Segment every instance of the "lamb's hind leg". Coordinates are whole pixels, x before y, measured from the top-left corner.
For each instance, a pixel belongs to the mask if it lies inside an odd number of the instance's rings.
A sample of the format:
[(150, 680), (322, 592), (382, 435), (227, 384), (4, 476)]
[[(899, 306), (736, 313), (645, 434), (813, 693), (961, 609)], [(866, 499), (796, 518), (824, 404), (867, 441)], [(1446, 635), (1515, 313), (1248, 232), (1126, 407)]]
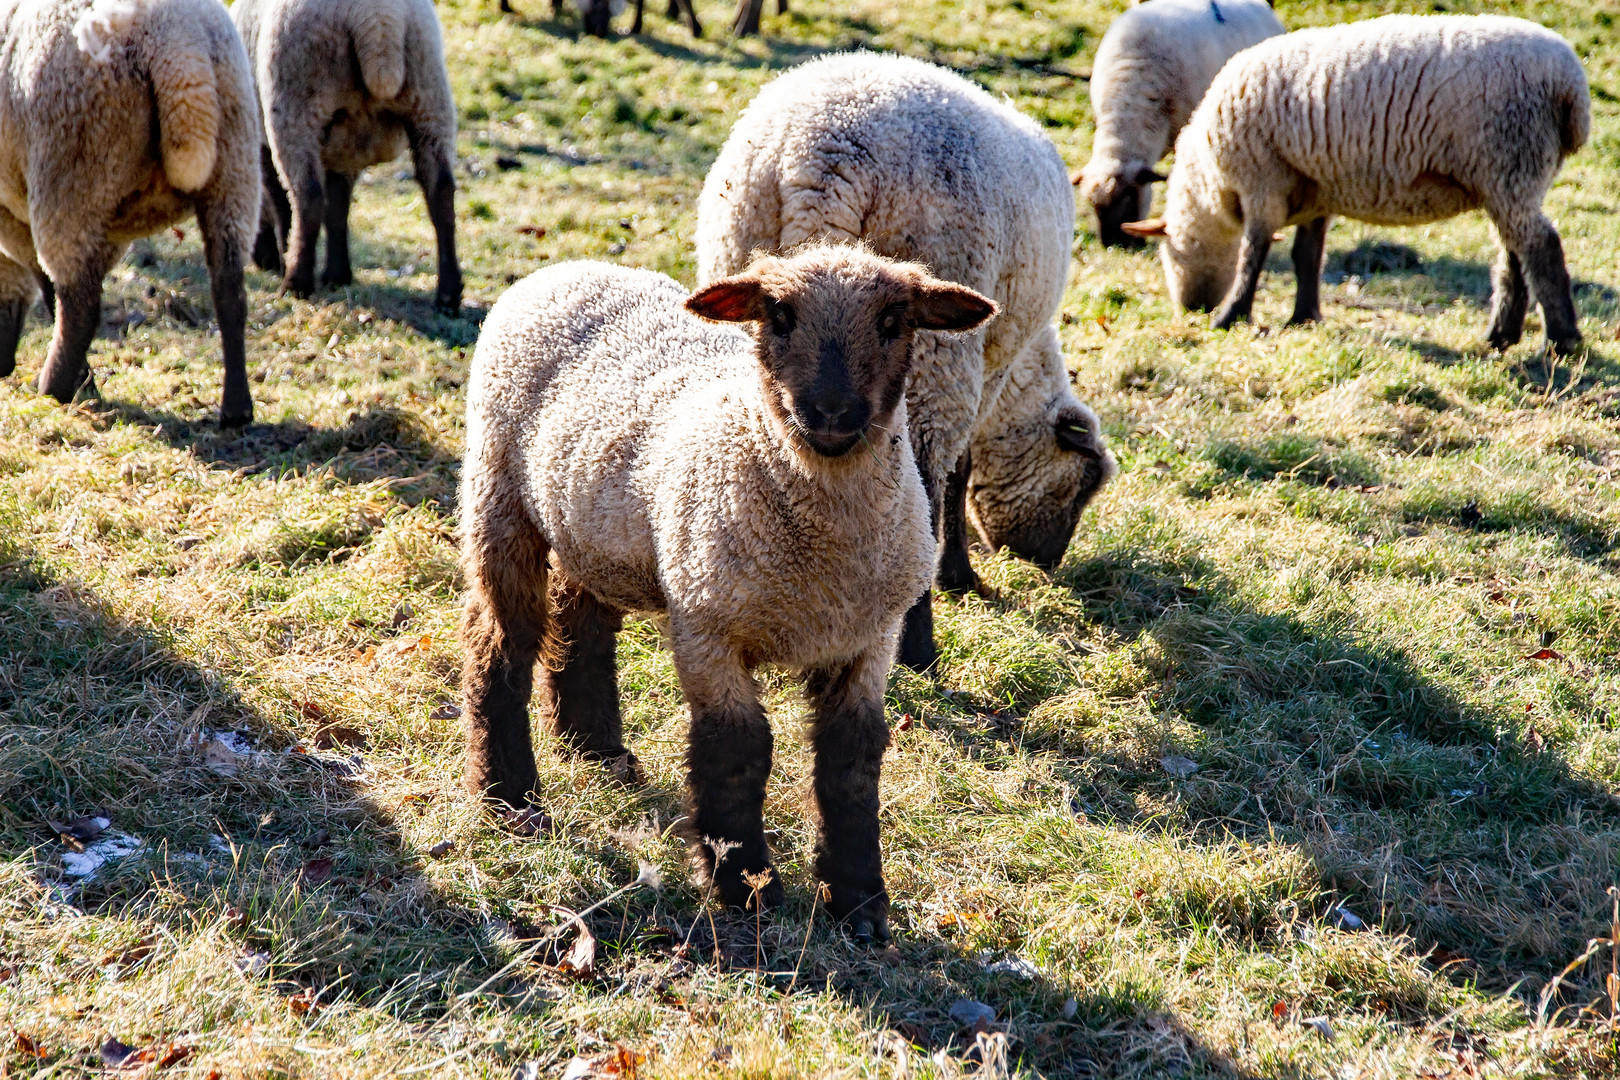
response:
[(882, 704), (886, 659), (874, 651), (837, 670), (812, 672), (805, 690), (812, 707), (810, 736), (815, 755), (814, 790), (820, 817), (814, 872), (830, 888), (829, 910), (862, 937), (887, 940), (889, 903), (882, 873), (879, 816), (879, 784), (882, 759), (890, 738)]
[(27, 312), (31, 306), (36, 284), (34, 272), (0, 254), (0, 377), (7, 377), (14, 371), (16, 350), (23, 331)]
[(1500, 250), (1492, 270), (1492, 308), (1487, 341), (1494, 350), (1505, 350), (1522, 339), (1523, 327), (1528, 308), (1529, 294), (1520, 257), (1504, 246)]
[(770, 859), (763, 826), (763, 806), (771, 764), (773, 737), (753, 679), (725, 643), (683, 633), (679, 626), (671, 626), (676, 665), (691, 713), (687, 762), (690, 805), (687, 830), (695, 864), (725, 905), (748, 909), (757, 897), (763, 907), (773, 907), (783, 900), (783, 889)]
[(977, 589), (980, 583), (969, 556), (969, 536), (967, 518), (967, 491), (972, 468), (970, 451), (964, 451), (946, 481), (942, 507), (943, 517), (942, 539), (936, 578), (937, 587), (947, 592), (964, 593)]
[(261, 147), (261, 171), (263, 194), (260, 217), (260, 227), (255, 242), (253, 254), (254, 262), (260, 269), (279, 274), (284, 270), (283, 253), (291, 227), (292, 213), (290, 201), (277, 173), (270, 148)]
[(588, 757), (603, 760), (619, 758), (626, 754), (616, 675), (616, 635), (623, 622), (620, 613), (597, 600), (589, 591), (568, 580), (562, 573), (554, 573), (551, 586), (552, 615), (548, 630), (545, 677), (552, 731)]
[(545, 631), (548, 545), (514, 499), (510, 504), (488, 498), (462, 509), (467, 535), (462, 558), (469, 591), (459, 633), (464, 655), (462, 682), (467, 759), (466, 784), (471, 790), (516, 806), (523, 804), (535, 787), (537, 776), (527, 709), (533, 687), (533, 672)]
[(236, 229), (228, 219), (228, 207), (206, 202), (198, 206), (197, 213), (209, 271), (211, 292), (221, 338), (223, 378), (220, 424), (225, 427), (244, 425), (252, 421), (253, 410), (245, 360), (245, 329), (247, 309), (244, 275), (245, 252), (241, 248)]
[(454, 199), (455, 183), (452, 170), (453, 148), (422, 125), (412, 124), (408, 130), (417, 180), (423, 191), (438, 247), (438, 280), (434, 305), (443, 313), (454, 315), (459, 313), (463, 294), (463, 280), (456, 252)]
[(1569, 356), (1581, 348), (1582, 342), (1574, 306), (1571, 285), (1560, 237), (1551, 222), (1538, 214), (1520, 242), (1513, 244), (1523, 262), (1524, 273), (1541, 307), (1548, 345), (1554, 353)]
[(102, 242), (81, 255), (75, 266), (52, 265), (52, 279), (57, 285), (57, 308), (54, 334), (47, 358), (39, 376), (39, 389), (66, 405), (82, 389), (94, 394), (94, 384), (87, 361), (87, 354), (101, 319), (102, 282), (116, 255), (112, 246)]
[(1296, 226), (1292, 255), (1292, 260), (1296, 279), (1296, 304), (1288, 325), (1321, 321), (1320, 282), (1325, 252), (1325, 241), (1329, 220), (1325, 216)]
[(350, 285), (353, 279), (350, 255), (348, 224), (352, 195), (352, 178), (341, 173), (329, 170), (325, 174), (325, 204), (324, 221), (326, 232), (326, 268), (321, 278), (324, 285), (341, 287)]

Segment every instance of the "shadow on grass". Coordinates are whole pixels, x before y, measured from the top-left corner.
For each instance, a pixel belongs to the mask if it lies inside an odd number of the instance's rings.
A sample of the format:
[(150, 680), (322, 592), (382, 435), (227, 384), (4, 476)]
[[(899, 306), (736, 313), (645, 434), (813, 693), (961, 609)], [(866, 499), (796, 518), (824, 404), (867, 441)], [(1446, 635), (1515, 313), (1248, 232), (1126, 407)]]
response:
[[(1166, 747), (1147, 760), (1124, 751), (1085, 756), (1084, 730), (1059, 721), (1023, 735), (1024, 745), (1068, 759), (1090, 811), (1129, 830), (1156, 827), (1140, 819), (1140, 799), (1178, 804), (1171, 818), (1216, 843), (1232, 837), (1292, 844), (1310, 859), (1329, 898), (1350, 902), (1368, 923), (1411, 935), (1421, 951), (1436, 948), (1467, 963), (1448, 974), (1500, 993), (1516, 986), (1527, 997), (1608, 925), (1607, 887), (1620, 857), (1620, 799), (1604, 785), (1577, 775), (1516, 702), (1495, 702), (1463, 693), (1470, 666), (1452, 642), (1434, 642), (1419, 655), (1365, 628), (1354, 613), (1309, 621), (1273, 605), (1257, 606), (1203, 559), (1122, 549), (1064, 564), (1054, 576), (1085, 604), (1087, 615), (1129, 640), (1157, 686), (1149, 692), (1152, 712), (1165, 724)], [(1194, 776), (1172, 780), (1157, 763), (1158, 753), (1184, 754), (1199, 764)], [(1298, 596), (1289, 606), (1308, 609), (1311, 598)]]

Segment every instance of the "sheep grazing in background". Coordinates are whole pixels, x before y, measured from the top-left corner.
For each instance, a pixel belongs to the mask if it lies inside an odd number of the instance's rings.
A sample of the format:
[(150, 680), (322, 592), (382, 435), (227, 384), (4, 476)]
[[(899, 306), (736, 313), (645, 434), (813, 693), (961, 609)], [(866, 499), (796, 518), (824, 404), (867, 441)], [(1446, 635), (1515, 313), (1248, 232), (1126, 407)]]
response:
[(11, 372), (26, 310), (41, 288), (56, 317), (53, 338), (38, 382), (41, 390), (66, 403), (80, 391), (94, 392), (87, 351), (101, 322), (101, 281), (129, 243), (195, 214), (202, 234), (224, 358), (223, 425), (245, 424), (253, 417), (245, 361), (246, 299), (242, 268), (258, 210), (257, 123), (246, 56), (226, 12), (211, 0), (25, 0), (5, 10), (0, 49), (0, 278), (0, 376)]
[(831, 888), (828, 907), (863, 935), (885, 937), (887, 909), (879, 848), (878, 781), (888, 736), (883, 695), (903, 614), (928, 581), (934, 560), (927, 508), (908, 437), (904, 389), (920, 330), (969, 331), (995, 314), (993, 302), (967, 288), (853, 247), (815, 245), (786, 258), (765, 258), (690, 295), (664, 275), (596, 263), (566, 263), (534, 273), (503, 294), (483, 325), (470, 374), (461, 509), (468, 597), (461, 630), (469, 787), (519, 805), (537, 782), (527, 713), (535, 661), (545, 651), (547, 708), (553, 730), (588, 756), (624, 756), (613, 640), (623, 611), (666, 611), (674, 662), (691, 711), (688, 778), (694, 857), (726, 904), (781, 901), (761, 822), (773, 740), (751, 671), (763, 663), (781, 665), (805, 677), (820, 829), (814, 872)]
[(1151, 0), (1124, 13), (1110, 25), (1099, 46), (1092, 68), (1090, 94), (1096, 127), (1091, 160), (1075, 178), (1083, 198), (1096, 209), (1100, 241), (1107, 246), (1137, 247), (1142, 241), (1123, 232), (1122, 225), (1145, 217), (1151, 209), (1152, 185), (1165, 179), (1155, 169), (1227, 60), (1245, 48), (1285, 31), (1267, 0)]
[[(1061, 300), (1071, 257), (1075, 200), (1062, 159), (1035, 123), (960, 77), (937, 66), (902, 57), (853, 52), (804, 64), (767, 85), (739, 118), (703, 186), (696, 239), (699, 281), (711, 281), (740, 270), (756, 250), (783, 251), (811, 239), (860, 240), (882, 255), (925, 262), (936, 273), (994, 297), (1003, 313), (980, 334), (951, 336), (924, 334), (908, 394), (912, 439), (942, 542), (937, 582), (945, 589), (966, 590), (977, 584), (967, 553), (966, 492), (976, 491), (977, 522), (989, 542), (1051, 566), (1062, 558), (1084, 506), (1116, 470), (1094, 414), (1075, 398), (1060, 358), (1038, 351), (1056, 338), (1051, 324)], [(936, 660), (929, 595), (925, 593), (909, 617), (899, 658), (910, 667), (925, 669)], [(1003, 388), (1016, 368), (1017, 401), (1003, 401)], [(1020, 487), (1016, 495), (995, 492), (1005, 482)]]
[(1178, 141), (1165, 220), (1129, 225), (1138, 235), (1164, 235), (1163, 263), (1172, 296), (1183, 308), (1205, 310), (1220, 304), (1213, 324), (1221, 329), (1248, 317), (1274, 230), (1296, 225), (1293, 259), (1298, 288), (1292, 323), (1320, 320), (1319, 282), (1329, 216), (1338, 214), (1381, 225), (1418, 225), (1484, 207), (1502, 243), (1495, 269), (1489, 344), (1502, 349), (1520, 340), (1531, 286), (1542, 307), (1549, 347), (1562, 354), (1578, 349), (1581, 342), (1560, 237), (1540, 207), (1564, 159), (1585, 143), (1591, 126), (1588, 87), (1581, 64), (1566, 41), (1532, 22), (1497, 16), (1391, 16), (1360, 23), (1301, 31), (1265, 42), (1240, 55), (1224, 68)]
[(430, 0), (238, 0), (231, 10), (251, 59), (264, 122), (263, 171), (267, 200), (254, 257), (262, 268), (284, 272), (284, 288), (303, 298), (314, 292), (317, 242), (323, 223), (327, 233), (327, 258), (322, 283), (343, 287), (352, 281), (347, 222), (354, 181), (365, 168), (395, 159), (408, 144), (439, 247), (436, 307), (452, 315), (460, 310), (463, 283), (455, 249), (453, 160), (456, 120), (437, 17)]
[[(573, 0), (574, 7), (579, 11), (583, 28), (587, 34), (604, 38), (610, 35), (612, 19), (622, 13), (628, 5), (626, 0)], [(666, 13), (670, 20), (683, 19), (694, 37), (702, 37), (702, 29), (696, 15), (692, 0), (669, 0)], [(630, 31), (631, 35), (640, 35), (643, 31), (645, 0), (635, 0), (635, 16)], [(554, 18), (561, 16), (564, 0), (552, 0), (551, 11)], [(501, 0), (501, 11), (508, 14), (512, 11), (507, 0)]]

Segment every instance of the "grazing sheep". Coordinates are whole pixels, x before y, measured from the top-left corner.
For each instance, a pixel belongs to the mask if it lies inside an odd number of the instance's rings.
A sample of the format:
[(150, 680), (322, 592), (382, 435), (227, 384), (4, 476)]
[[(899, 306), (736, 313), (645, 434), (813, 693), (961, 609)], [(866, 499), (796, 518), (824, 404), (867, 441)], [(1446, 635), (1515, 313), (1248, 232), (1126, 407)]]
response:
[[(1030, 487), (1023, 497), (1001, 500), (997, 512), (978, 515), (990, 542), (1051, 565), (1063, 554), (1086, 502), (1115, 471), (1092, 414), (1074, 398), (1060, 360), (1053, 368), (1028, 353), (1034, 340), (1050, 332), (1069, 268), (1074, 212), (1073, 192), (1058, 152), (1035, 123), (955, 74), (934, 65), (903, 57), (853, 52), (809, 62), (769, 83), (739, 118), (703, 186), (696, 242), (700, 282), (741, 270), (755, 250), (784, 251), (810, 239), (861, 240), (883, 255), (926, 262), (933, 272), (994, 297), (1003, 312), (984, 332), (963, 336), (923, 335), (908, 396), (912, 438), (937, 528), (942, 530), (938, 583), (949, 590), (974, 587), (963, 505), (971, 472), (984, 499), (1003, 476)], [(1014, 365), (1031, 365), (1018, 390), (1039, 404), (1008, 404), (1006, 415), (1034, 407), (1053, 421), (1039, 436), (1048, 452), (1000, 438), (987, 425)], [(899, 659), (921, 670), (936, 660), (929, 595), (925, 592), (908, 619)], [(1002, 513), (1024, 505), (1041, 508), (1039, 521)], [(1009, 450), (1019, 454), (1019, 466), (991, 459)]]
[(223, 9), (211, 0), (24, 0), (4, 10), (0, 48), (0, 376), (11, 373), (25, 311), (42, 287), (56, 324), (38, 386), (64, 403), (81, 389), (94, 390), (86, 355), (101, 320), (102, 279), (130, 242), (195, 214), (202, 234), (225, 365), (221, 423), (246, 424), (253, 417), (245, 361), (246, 299), (242, 269), (258, 211), (257, 118), (244, 48)]
[[(765, 258), (690, 295), (665, 275), (595, 263), (567, 263), (536, 272), (503, 294), (484, 323), (470, 375), (461, 512), (469, 596), (461, 628), (469, 787), (515, 805), (528, 797), (537, 779), (526, 711), (536, 658), (545, 650), (548, 709), (553, 730), (591, 757), (625, 755), (614, 668), (614, 634), (625, 611), (666, 611), (675, 664), (691, 711), (688, 772), (694, 857), (726, 903), (743, 907), (755, 893), (747, 875), (771, 876), (758, 895), (765, 905), (780, 901), (761, 822), (773, 740), (751, 671), (768, 662), (801, 673), (806, 681), (820, 823), (815, 873), (831, 887), (830, 909), (864, 935), (886, 936), (887, 908), (879, 850), (877, 781), (888, 736), (882, 699), (903, 613), (927, 583), (933, 558), (926, 504), (907, 435), (904, 390), (918, 330), (965, 331), (993, 316), (996, 305), (976, 292), (850, 246), (812, 246), (788, 258)], [(706, 839), (736, 846), (722, 857)]]
[(328, 236), (324, 284), (342, 286), (352, 281), (347, 222), (354, 181), (365, 168), (395, 159), (408, 144), (438, 244), (437, 308), (450, 314), (459, 311), (463, 284), (455, 250), (453, 161), (456, 118), (445, 65), (439, 23), (430, 0), (237, 0), (231, 11), (252, 61), (264, 123), (263, 170), (267, 201), (254, 258), (265, 269), (284, 270), (284, 288), (302, 298), (314, 292), (317, 241), (323, 222)]
[(1146, 217), (1152, 202), (1151, 185), (1164, 179), (1154, 168), (1191, 116), (1215, 76), (1230, 57), (1259, 41), (1285, 32), (1267, 0), (1151, 0), (1124, 13), (1110, 25), (1099, 46), (1092, 68), (1090, 94), (1096, 126), (1091, 159), (1075, 180), (1083, 198), (1096, 209), (1100, 241), (1106, 246), (1140, 246), (1142, 241), (1123, 232), (1121, 225)]
[[(612, 19), (623, 11), (627, 5), (626, 0), (573, 0), (580, 13), (583, 27), (588, 34), (604, 38), (609, 35)], [(666, 15), (670, 19), (684, 18), (693, 37), (702, 37), (702, 29), (695, 13), (692, 0), (669, 0)], [(630, 32), (633, 36), (643, 33), (644, 0), (635, 0), (635, 16)], [(552, 0), (551, 10), (554, 17), (560, 16), (564, 0)], [(510, 7), (504, 6), (507, 0), (503, 0), (502, 11), (510, 11)]]
[(1320, 319), (1319, 284), (1328, 218), (1337, 214), (1388, 226), (1439, 221), (1483, 206), (1496, 228), (1502, 249), (1494, 270), (1490, 345), (1502, 349), (1520, 340), (1529, 299), (1526, 277), (1542, 307), (1550, 348), (1568, 354), (1581, 344), (1560, 237), (1540, 206), (1563, 160), (1585, 143), (1591, 125), (1587, 82), (1577, 55), (1560, 37), (1528, 21), (1496, 16), (1390, 16), (1360, 23), (1302, 31), (1264, 42), (1233, 59), (1220, 74), (1179, 140), (1164, 221), (1131, 225), (1140, 235), (1165, 235), (1162, 257), (1170, 292), (1183, 308), (1205, 310), (1220, 303), (1213, 325), (1221, 329), (1247, 317), (1275, 229), (1296, 225), (1293, 259), (1298, 288), (1292, 324)]

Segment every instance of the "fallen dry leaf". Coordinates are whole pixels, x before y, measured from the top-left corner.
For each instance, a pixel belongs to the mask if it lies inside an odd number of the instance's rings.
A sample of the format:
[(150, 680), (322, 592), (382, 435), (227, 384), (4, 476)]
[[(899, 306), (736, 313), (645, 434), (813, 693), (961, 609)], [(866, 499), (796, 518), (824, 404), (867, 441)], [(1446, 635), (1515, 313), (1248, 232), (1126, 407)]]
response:
[(319, 1010), (319, 994), (315, 989), (306, 987), (288, 998), (288, 1007), (295, 1016), (305, 1016)]
[(1279, 1019), (1285, 1017), (1289, 1011), (1289, 1007), (1285, 1001), (1279, 999), (1273, 1003), (1271, 1010), (1273, 1018)]
[(331, 750), (340, 748), (355, 749), (364, 749), (368, 741), (365, 733), (354, 727), (336, 723), (331, 723), (318, 730), (313, 740), (316, 748), (322, 750)]
[(334, 863), (331, 858), (321, 857), (308, 860), (303, 866), (299, 876), (302, 884), (309, 885), (318, 885), (330, 879)]
[(535, 807), (509, 808), (503, 812), (501, 819), (511, 832), (520, 837), (532, 837), (540, 835), (548, 835), (554, 831), (555, 826), (553, 820), (549, 814)]
[(1552, 649), (1548, 648), (1542, 648), (1536, 652), (1525, 656), (1524, 659), (1541, 661), (1550, 660), (1560, 660), (1564, 659), (1563, 655)]
[(577, 1056), (570, 1060), (562, 1074), (562, 1080), (591, 1080), (598, 1077), (624, 1077), (634, 1080), (640, 1065), (646, 1061), (646, 1054), (621, 1045), (615, 1045), (613, 1050), (589, 1057)]
[(459, 719), (462, 715), (462, 709), (459, 705), (449, 702), (438, 705), (429, 715), (429, 719), (436, 720), (444, 720)]
[(1545, 745), (1545, 740), (1533, 723), (1528, 729), (1524, 741), (1525, 749), (1529, 752), (1535, 754), (1541, 752)]
[(455, 847), (455, 841), (448, 839), (439, 842), (428, 849), (429, 856), (436, 860), (446, 857)]
[(543, 238), (547, 233), (546, 228), (542, 226), (530, 225), (522, 225), (517, 230), (519, 234), (531, 236), (537, 239)]
[(1302, 1018), (1300, 1022), (1302, 1026), (1310, 1027), (1331, 1043), (1335, 1038), (1335, 1032), (1329, 1020), (1324, 1016)]
[(99, 1052), (102, 1063), (108, 1068), (121, 1068), (124, 1062), (133, 1055), (134, 1049), (114, 1037), (109, 1037), (102, 1045)]
[(149, 956), (156, 949), (156, 938), (149, 935), (133, 946), (127, 949), (106, 954), (100, 962), (103, 967), (114, 965), (125, 967), (132, 966)]
[(64, 821), (48, 820), (47, 824), (65, 844), (80, 852), (84, 851), (84, 846), (95, 841), (110, 824), (110, 819), (102, 817), (81, 816)]
[(896, 726), (896, 731), (906, 731), (911, 729), (914, 725), (914, 720), (910, 712), (902, 715)]
[(36, 1041), (26, 1034), (13, 1028), (15, 1039), (15, 1046), (18, 1052), (26, 1056), (31, 1056), (37, 1059), (43, 1059), (48, 1057), (48, 1053), (40, 1047)]

